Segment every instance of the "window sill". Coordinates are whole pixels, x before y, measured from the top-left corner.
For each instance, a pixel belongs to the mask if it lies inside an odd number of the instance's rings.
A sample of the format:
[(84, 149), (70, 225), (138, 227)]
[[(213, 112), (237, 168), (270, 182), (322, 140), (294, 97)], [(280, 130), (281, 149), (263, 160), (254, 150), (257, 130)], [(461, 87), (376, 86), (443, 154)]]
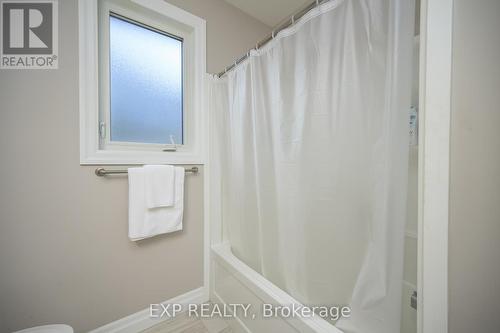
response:
[(80, 165), (126, 165), (161, 164), (195, 164), (200, 165), (205, 164), (205, 158), (201, 153), (183, 152), (154, 152), (122, 151), (98, 150), (91, 154), (87, 154), (80, 157)]

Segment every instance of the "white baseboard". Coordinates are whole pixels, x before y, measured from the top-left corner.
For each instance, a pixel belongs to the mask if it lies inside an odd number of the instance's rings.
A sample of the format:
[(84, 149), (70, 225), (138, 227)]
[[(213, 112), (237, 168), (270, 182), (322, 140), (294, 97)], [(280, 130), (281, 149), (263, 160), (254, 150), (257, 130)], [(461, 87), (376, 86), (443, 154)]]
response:
[[(165, 315), (161, 318), (150, 318), (150, 309), (148, 308), (105, 325), (91, 331), (88, 333), (137, 333), (167, 320), (174, 319)], [(207, 302), (206, 293), (203, 287), (199, 287), (186, 293), (163, 302), (161, 304), (180, 304), (184, 310), (188, 304), (201, 304)]]

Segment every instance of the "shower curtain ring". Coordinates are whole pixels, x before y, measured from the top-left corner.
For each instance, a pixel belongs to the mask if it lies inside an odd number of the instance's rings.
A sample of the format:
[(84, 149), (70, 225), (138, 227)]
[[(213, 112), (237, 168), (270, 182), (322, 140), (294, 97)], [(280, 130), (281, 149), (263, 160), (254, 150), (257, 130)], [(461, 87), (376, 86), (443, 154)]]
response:
[(319, 6), (319, 0), (316, 0), (316, 6)]
[(273, 29), (272, 34), (272, 39), (274, 39), (275, 35), (274, 36), (275, 33)]
[(293, 21), (295, 21), (294, 16), (293, 14), (291, 18), (292, 26), (295, 22)]

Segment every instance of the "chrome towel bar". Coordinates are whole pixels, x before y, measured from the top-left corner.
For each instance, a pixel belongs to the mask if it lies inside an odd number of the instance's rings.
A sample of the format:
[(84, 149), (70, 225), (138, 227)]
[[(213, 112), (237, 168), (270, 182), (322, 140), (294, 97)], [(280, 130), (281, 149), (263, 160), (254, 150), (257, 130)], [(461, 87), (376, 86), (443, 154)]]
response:
[[(126, 170), (116, 170), (100, 168), (95, 169), (95, 173), (96, 175), (101, 177), (112, 174), (126, 174), (129, 172)], [(187, 173), (197, 174), (199, 172), (199, 168), (195, 166), (196, 167), (186, 168), (185, 171)]]

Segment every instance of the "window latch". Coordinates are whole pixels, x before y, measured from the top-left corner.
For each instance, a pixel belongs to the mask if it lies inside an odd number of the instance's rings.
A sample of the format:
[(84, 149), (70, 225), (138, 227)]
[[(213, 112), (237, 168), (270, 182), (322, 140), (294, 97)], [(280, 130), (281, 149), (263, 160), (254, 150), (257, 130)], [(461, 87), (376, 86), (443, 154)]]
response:
[(106, 129), (105, 122), (100, 122), (99, 125), (99, 135), (101, 139), (105, 139), (106, 135)]
[(167, 152), (173, 152), (177, 151), (177, 148), (174, 137), (173, 135), (170, 135), (170, 139), (171, 145), (163, 149), (162, 150), (162, 151)]

